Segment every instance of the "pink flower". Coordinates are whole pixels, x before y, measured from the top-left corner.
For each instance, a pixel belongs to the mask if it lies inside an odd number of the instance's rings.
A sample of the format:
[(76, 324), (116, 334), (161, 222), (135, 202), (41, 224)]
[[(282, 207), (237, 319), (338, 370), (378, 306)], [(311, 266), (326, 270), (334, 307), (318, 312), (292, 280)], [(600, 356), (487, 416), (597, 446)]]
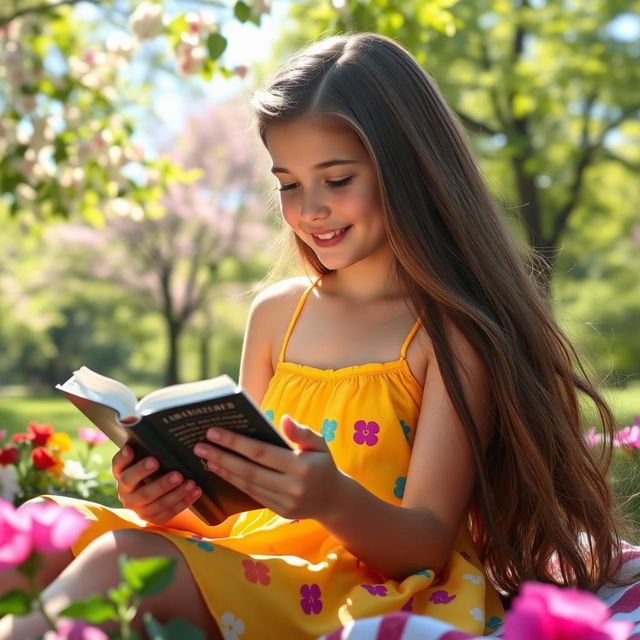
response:
[(0, 570), (21, 564), (30, 555), (32, 548), (32, 544), (30, 532), (30, 523), (29, 518), (15, 509), (12, 504), (4, 500), (0, 499)]
[(96, 445), (100, 444), (104, 442), (108, 439), (106, 435), (102, 432), (96, 429), (86, 427), (82, 427), (78, 429), (78, 434), (81, 440), (91, 445)]
[(41, 502), (39, 503), (28, 503), (19, 508), (18, 513), (27, 517), (30, 521), (31, 542), (35, 551), (42, 553), (54, 553), (69, 549), (88, 525), (88, 521), (82, 514), (72, 507), (63, 507), (51, 502)]
[(617, 431), (614, 437), (614, 446), (621, 447), (626, 447), (636, 449), (640, 449), (640, 425), (636, 424), (633, 424)]
[(4, 440), (7, 434), (7, 430), (5, 429), (0, 429), (0, 441)]
[(626, 640), (634, 624), (629, 621), (611, 621), (609, 608), (592, 594), (573, 588), (561, 588), (554, 585), (529, 582), (524, 584), (505, 617), (503, 640)]
[(353, 440), (360, 445), (365, 444), (368, 446), (374, 446), (378, 441), (378, 436), (376, 435), (379, 431), (379, 425), (373, 421), (366, 422), (363, 420), (357, 420), (354, 425), (354, 429)]
[(101, 630), (83, 621), (76, 621), (62, 618), (58, 621), (56, 627), (56, 631), (48, 631), (43, 635), (43, 640), (108, 640), (108, 636)]
[(595, 428), (592, 427), (588, 429), (587, 434), (583, 437), (585, 437), (585, 441), (590, 448), (591, 448), (598, 444), (602, 441), (602, 435), (596, 432)]

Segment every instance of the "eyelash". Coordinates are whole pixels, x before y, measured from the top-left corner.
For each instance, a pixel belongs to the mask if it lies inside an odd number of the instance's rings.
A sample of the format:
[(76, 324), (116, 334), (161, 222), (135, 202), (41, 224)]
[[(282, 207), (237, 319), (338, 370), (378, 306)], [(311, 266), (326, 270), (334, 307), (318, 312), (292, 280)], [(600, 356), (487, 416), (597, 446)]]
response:
[[(351, 182), (353, 175), (348, 177), (340, 180), (331, 181), (327, 181), (327, 185), (331, 188), (337, 188), (345, 186)], [(297, 186), (295, 182), (290, 184), (280, 186), (282, 187), (277, 187), (276, 189), (281, 192), (288, 191), (293, 189)]]

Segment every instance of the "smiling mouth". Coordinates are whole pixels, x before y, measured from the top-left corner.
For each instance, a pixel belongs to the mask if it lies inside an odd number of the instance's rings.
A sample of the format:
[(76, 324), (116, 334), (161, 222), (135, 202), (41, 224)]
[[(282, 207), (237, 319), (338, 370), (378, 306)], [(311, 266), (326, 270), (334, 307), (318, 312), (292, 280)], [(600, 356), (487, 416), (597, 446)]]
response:
[(344, 228), (335, 230), (324, 233), (313, 233), (311, 234), (313, 237), (323, 241), (327, 241), (335, 238), (345, 233), (349, 227)]

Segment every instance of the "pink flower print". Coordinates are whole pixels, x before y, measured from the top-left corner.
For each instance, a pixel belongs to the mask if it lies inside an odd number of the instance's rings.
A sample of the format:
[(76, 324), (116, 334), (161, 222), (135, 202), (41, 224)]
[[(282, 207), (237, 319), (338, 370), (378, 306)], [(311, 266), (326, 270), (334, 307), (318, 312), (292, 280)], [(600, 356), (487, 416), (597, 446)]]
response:
[(371, 595), (376, 596), (387, 596), (387, 587), (383, 585), (379, 585), (361, 584), (360, 586), (367, 590)]
[(265, 563), (252, 561), (245, 558), (242, 562), (242, 564), (245, 570), (245, 578), (252, 583), (259, 583), (263, 585), (267, 585), (270, 583), (269, 568)]
[(446, 590), (437, 590), (430, 595), (429, 600), (436, 604), (447, 604), (456, 598), (455, 594), (450, 595)]
[(401, 611), (412, 612), (413, 608), (414, 596), (412, 595), (408, 601), (401, 607)]
[(355, 422), (354, 427), (355, 432), (352, 439), (359, 445), (365, 444), (368, 446), (374, 446), (378, 441), (378, 436), (376, 435), (379, 431), (379, 424), (373, 421), (366, 422), (363, 420), (359, 420)]
[(300, 593), (302, 597), (300, 603), (302, 609), (306, 615), (314, 614), (318, 614), (322, 611), (321, 591), (319, 585), (315, 584), (307, 585), (306, 584), (301, 586)]

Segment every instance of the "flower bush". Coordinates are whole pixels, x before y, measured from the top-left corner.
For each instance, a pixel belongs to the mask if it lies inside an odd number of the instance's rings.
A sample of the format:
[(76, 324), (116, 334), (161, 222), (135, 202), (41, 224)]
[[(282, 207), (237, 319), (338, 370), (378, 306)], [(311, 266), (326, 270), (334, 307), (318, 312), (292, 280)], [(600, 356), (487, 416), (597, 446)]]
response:
[(24, 433), (17, 433), (8, 438), (7, 430), (0, 430), (0, 497), (11, 502), (17, 506), (36, 496), (44, 494), (68, 495), (88, 499), (111, 506), (118, 506), (115, 484), (109, 471), (105, 469), (102, 459), (94, 454), (94, 447), (104, 441), (107, 437), (97, 430), (84, 427), (79, 430), (78, 437), (83, 442), (82, 449), (75, 452), (75, 458), (69, 457), (74, 449), (71, 437), (65, 432), (55, 431), (51, 425), (30, 422)]
[[(29, 590), (15, 589), (3, 594), (0, 588), (0, 614), (24, 615), (37, 610), (50, 627), (42, 640), (106, 640), (110, 637), (119, 640), (139, 640), (141, 636), (130, 626), (139, 609), (143, 598), (159, 593), (172, 582), (175, 565), (175, 558), (152, 557), (132, 560), (122, 556), (119, 561), (123, 582), (109, 591), (107, 596), (91, 595), (84, 601), (75, 602), (61, 611), (58, 619), (53, 619), (45, 610), (36, 578), (42, 566), (44, 555), (69, 549), (88, 525), (88, 521), (75, 509), (58, 505), (52, 502), (31, 502), (16, 509), (10, 502), (0, 499), (0, 571), (14, 569), (28, 577)], [(204, 634), (181, 618), (172, 619), (165, 625), (160, 624), (150, 613), (143, 616), (146, 633), (155, 640), (169, 640), (174, 637), (189, 640), (204, 640)], [(119, 631), (108, 636), (96, 626), (107, 621), (115, 622)]]

